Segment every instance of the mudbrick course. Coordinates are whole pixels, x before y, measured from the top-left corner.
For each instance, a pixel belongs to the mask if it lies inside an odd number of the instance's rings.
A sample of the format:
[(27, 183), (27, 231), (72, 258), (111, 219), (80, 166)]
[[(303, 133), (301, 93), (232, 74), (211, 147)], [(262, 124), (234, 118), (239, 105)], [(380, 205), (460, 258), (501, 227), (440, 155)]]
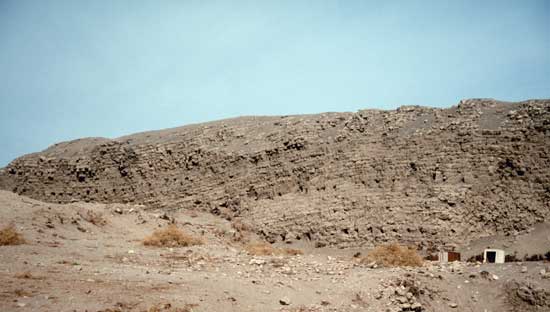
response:
[(211, 213), (233, 221), (239, 221), (270, 242), (308, 241), (317, 246), (366, 247), (395, 241), (415, 245), (421, 249), (448, 248), (458, 247), (478, 238), (491, 235), (519, 235), (537, 223), (547, 222), (550, 218), (550, 100), (532, 100), (516, 103), (501, 102), (490, 99), (462, 100), (457, 106), (444, 109), (405, 105), (393, 111), (363, 110), (353, 113), (326, 113), (315, 115), (268, 117), (242, 117), (164, 130), (140, 133), (114, 139), (88, 138), (56, 144), (41, 152), (20, 157), (0, 171), (0, 188), (42, 201), (54, 203), (88, 202), (133, 204), (166, 211), (191, 210)]

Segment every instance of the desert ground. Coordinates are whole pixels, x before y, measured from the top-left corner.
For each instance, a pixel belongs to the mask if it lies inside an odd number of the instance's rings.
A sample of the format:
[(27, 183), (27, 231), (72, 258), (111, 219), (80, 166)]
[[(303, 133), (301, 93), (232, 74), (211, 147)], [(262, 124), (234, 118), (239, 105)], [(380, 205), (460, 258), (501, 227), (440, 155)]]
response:
[[(0, 311), (488, 311), (550, 311), (550, 263), (542, 261), (489, 264), (458, 262), (443, 264), (426, 260), (420, 267), (385, 267), (359, 260), (369, 251), (360, 248), (348, 249), (316, 248), (303, 242), (274, 246), (273, 251), (296, 250), (301, 252), (276, 252), (272, 255), (258, 255), (246, 247), (260, 239), (237, 224), (206, 213), (185, 210), (168, 213), (147, 209), (139, 205), (82, 203), (60, 204), (46, 203), (0, 190), (1, 226), (12, 225), (25, 241), (24, 245), (0, 246)], [(144, 239), (156, 230), (165, 228), (172, 223), (189, 235), (201, 240), (203, 244), (185, 247), (161, 247), (144, 245)], [(525, 249), (524, 239), (543, 244), (550, 241), (546, 226), (529, 236), (515, 239)], [(495, 237), (492, 243), (500, 242), (510, 247), (511, 243)]]

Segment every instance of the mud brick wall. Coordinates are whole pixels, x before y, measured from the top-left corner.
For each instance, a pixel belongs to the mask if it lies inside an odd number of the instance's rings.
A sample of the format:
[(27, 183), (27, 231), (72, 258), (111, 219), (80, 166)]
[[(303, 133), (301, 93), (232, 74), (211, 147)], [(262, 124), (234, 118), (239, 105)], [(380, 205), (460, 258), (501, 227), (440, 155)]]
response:
[(354, 246), (369, 246), (392, 241), (414, 244), (424, 248), (460, 245), (472, 239), (497, 233), (513, 235), (526, 230), (535, 223), (550, 220), (550, 100), (534, 100), (517, 103), (506, 103), (488, 99), (462, 100), (457, 106), (446, 109), (406, 106), (392, 111), (364, 110), (353, 113), (329, 113), (314, 115), (270, 117), (243, 117), (164, 130), (141, 133), (115, 139), (89, 138), (56, 144), (44, 151), (18, 158), (0, 171), (0, 188), (45, 201), (64, 203), (76, 201), (139, 203), (151, 208), (205, 210), (229, 219), (239, 218), (271, 241), (310, 240), (319, 245)]

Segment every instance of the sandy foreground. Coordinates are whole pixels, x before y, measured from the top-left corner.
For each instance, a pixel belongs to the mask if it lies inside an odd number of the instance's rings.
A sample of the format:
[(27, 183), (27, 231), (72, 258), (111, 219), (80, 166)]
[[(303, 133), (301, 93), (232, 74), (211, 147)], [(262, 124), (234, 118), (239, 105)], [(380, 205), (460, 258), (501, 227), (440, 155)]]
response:
[[(242, 235), (231, 223), (209, 214), (185, 211), (168, 213), (146, 210), (142, 206), (78, 203), (61, 205), (45, 203), (0, 190), (0, 226), (13, 224), (26, 240), (26, 244), (14, 246), (0, 246), (0, 311), (550, 311), (550, 264), (543, 261), (486, 265), (457, 262), (450, 264), (427, 263), (420, 268), (381, 268), (359, 263), (353, 255), (358, 250), (338, 250), (305, 246), (289, 246), (302, 250), (304, 254), (295, 256), (252, 256), (244, 250)], [(143, 246), (142, 240), (154, 231), (173, 222), (188, 233), (205, 239), (205, 245), (175, 248)]]

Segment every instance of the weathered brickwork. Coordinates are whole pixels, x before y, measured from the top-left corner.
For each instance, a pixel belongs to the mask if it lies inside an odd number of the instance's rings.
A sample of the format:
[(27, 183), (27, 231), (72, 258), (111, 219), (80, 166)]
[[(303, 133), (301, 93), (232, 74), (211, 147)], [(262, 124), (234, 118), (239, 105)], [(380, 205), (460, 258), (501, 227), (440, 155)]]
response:
[(354, 113), (329, 113), (314, 115), (271, 117), (244, 117), (132, 135), (116, 139), (89, 138), (56, 144), (45, 151), (20, 157), (0, 171), (0, 188), (45, 201), (62, 203), (74, 201), (119, 202), (140, 203), (152, 208), (206, 210), (227, 218), (241, 218), (269, 240), (312, 240), (319, 245), (366, 246), (392, 241), (416, 244), (422, 247), (462, 244), (472, 239), (497, 233), (513, 235), (550, 218), (550, 100), (536, 100), (517, 103), (506, 103), (483, 99), (463, 100), (458, 106), (447, 109), (406, 106), (393, 111), (365, 110)]

